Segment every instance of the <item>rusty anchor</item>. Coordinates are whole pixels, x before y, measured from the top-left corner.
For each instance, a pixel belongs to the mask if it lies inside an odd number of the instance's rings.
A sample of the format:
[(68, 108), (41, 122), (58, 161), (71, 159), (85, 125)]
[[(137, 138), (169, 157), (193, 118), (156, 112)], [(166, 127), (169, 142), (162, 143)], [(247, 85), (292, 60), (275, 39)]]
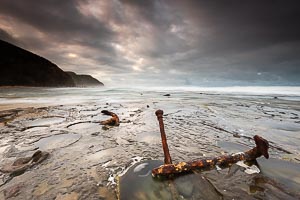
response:
[(216, 167), (225, 168), (230, 166), (235, 163), (239, 161), (255, 161), (256, 158), (263, 156), (267, 159), (269, 158), (268, 150), (269, 144), (267, 140), (257, 135), (254, 136), (254, 140), (256, 145), (257, 146), (245, 152), (237, 153), (229, 155), (224, 155), (212, 158), (206, 158), (199, 160), (192, 161), (186, 162), (181, 162), (173, 164), (171, 158), (168, 147), (166, 136), (164, 129), (163, 118), (163, 111), (158, 109), (155, 113), (159, 122), (163, 148), (165, 160), (164, 158), (164, 164), (152, 170), (152, 177), (171, 177), (177, 175), (188, 173), (195, 171), (203, 171), (212, 169)]

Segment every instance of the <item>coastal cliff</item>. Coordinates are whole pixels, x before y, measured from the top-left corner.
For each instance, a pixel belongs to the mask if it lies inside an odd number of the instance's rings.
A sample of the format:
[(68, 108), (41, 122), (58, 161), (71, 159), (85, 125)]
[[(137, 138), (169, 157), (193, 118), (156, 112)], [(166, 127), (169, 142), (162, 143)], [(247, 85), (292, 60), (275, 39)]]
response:
[(95, 86), (104, 86), (104, 84), (96, 79), (90, 75), (80, 75), (73, 72), (66, 72), (70, 77), (71, 75), (71, 77), (74, 82), (77, 88), (78, 87)]
[(86, 86), (93, 85), (103, 86), (103, 83), (100, 82), (96, 85), (97, 80), (93, 78), (88, 75), (81, 75), (77, 78), (69, 73), (65, 72), (56, 65), (48, 60), (44, 58), (33, 53), (11, 44), (0, 39), (0, 86), (20, 86), (43, 87), (82, 87)]

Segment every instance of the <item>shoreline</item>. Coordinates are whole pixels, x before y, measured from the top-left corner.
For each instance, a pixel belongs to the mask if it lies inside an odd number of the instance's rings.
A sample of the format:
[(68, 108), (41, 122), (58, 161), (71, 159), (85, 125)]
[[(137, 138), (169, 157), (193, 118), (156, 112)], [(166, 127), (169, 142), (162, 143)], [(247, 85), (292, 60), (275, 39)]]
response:
[[(53, 199), (60, 195), (71, 195), (86, 199), (98, 198), (116, 199), (116, 183), (119, 175), (123, 173), (138, 160), (163, 160), (163, 154), (158, 124), (154, 113), (158, 109), (163, 109), (165, 114), (164, 118), (165, 128), (171, 155), (174, 162), (187, 161), (207, 157), (212, 157), (231, 152), (236, 153), (240, 151), (235, 146), (242, 144), (247, 147), (253, 147), (253, 141), (247, 138), (259, 134), (271, 142), (270, 153), (271, 161), (260, 161), (264, 170), (269, 173), (265, 178), (268, 184), (262, 184), (257, 186), (268, 190), (269, 195), (282, 197), (297, 198), (297, 192), (289, 194), (289, 181), (297, 185), (297, 175), (292, 174), (299, 171), (295, 163), (300, 163), (300, 143), (298, 139), (286, 140), (298, 132), (300, 111), (298, 103), (279, 99), (249, 98), (238, 98), (225, 95), (203, 95), (191, 92), (173, 93), (169, 96), (163, 96), (164, 93), (132, 93), (125, 91), (98, 92), (91, 98), (87, 92), (88, 99), (84, 102), (78, 103), (72, 100), (67, 104), (61, 101), (59, 105), (45, 105), (35, 104), (36, 108), (23, 109), (6, 115), (9, 119), (0, 126), (1, 136), (0, 157), (1, 163), (8, 163), (16, 158), (32, 155), (36, 148), (49, 153), (49, 157), (44, 161), (25, 173), (14, 178), (0, 188), (0, 198), (4, 191), (19, 186), (20, 193), (16, 197), (22, 199), (34, 199), (38, 198)], [(263, 174), (248, 175), (236, 165), (233, 166), (238, 169), (228, 178), (229, 169), (200, 173), (211, 181), (211, 187), (218, 189), (224, 197), (232, 199), (238, 196), (245, 198), (254, 198), (264, 194), (263, 192), (248, 193), (244, 187), (248, 188)], [(117, 127), (103, 127), (99, 122), (110, 118), (101, 114), (101, 110), (109, 110), (119, 115), (121, 125)], [(287, 165), (285, 175), (273, 171), (281, 169), (282, 164)], [(287, 184), (288, 189), (277, 189), (275, 184)], [(29, 107), (28, 104), (12, 104), (11, 106)], [(269, 179), (277, 180), (270, 185)], [(247, 183), (242, 188), (240, 182)], [(197, 189), (191, 195), (196, 195)], [(26, 185), (19, 184), (26, 181)], [(288, 154), (285, 149), (293, 154)]]

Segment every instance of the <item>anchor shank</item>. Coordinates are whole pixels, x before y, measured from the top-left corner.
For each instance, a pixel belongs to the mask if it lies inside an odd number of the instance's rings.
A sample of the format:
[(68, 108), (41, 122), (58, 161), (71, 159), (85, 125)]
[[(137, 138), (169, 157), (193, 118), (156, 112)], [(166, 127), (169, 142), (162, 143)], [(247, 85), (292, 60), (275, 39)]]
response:
[(172, 164), (171, 156), (170, 155), (168, 146), (165, 132), (164, 128), (163, 117), (163, 111), (161, 110), (157, 110), (155, 113), (159, 122), (160, 129), (162, 141), (162, 143), (164, 154), (165, 160), (164, 158), (164, 163), (167, 164)]
[(166, 177), (174, 175), (178, 175), (191, 172), (195, 170), (199, 170), (201, 171), (213, 169), (217, 166), (221, 168), (226, 168), (239, 161), (252, 161), (259, 157), (263, 155), (267, 159), (269, 158), (268, 151), (269, 146), (268, 141), (263, 138), (259, 136), (255, 135), (254, 140), (257, 146), (245, 152), (228, 155), (221, 156), (213, 158), (205, 158), (200, 160), (185, 162), (181, 162), (174, 164), (166, 164), (152, 170), (152, 177), (162, 176), (166, 176)]

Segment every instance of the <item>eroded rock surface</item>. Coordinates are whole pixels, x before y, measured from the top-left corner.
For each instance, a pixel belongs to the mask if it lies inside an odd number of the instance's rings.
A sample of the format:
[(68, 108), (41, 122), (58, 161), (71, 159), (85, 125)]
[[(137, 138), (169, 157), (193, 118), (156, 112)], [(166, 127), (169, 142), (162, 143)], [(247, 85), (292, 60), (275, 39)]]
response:
[[(242, 144), (248, 148), (254, 146), (254, 140), (248, 139), (258, 134), (270, 141), (270, 157), (295, 163), (299, 162), (299, 117), (300, 111), (298, 102), (276, 99), (243, 98), (218, 95), (210, 95), (190, 93), (174, 94), (169, 98), (165, 98), (161, 93), (143, 94), (138, 94), (107, 103), (104, 99), (80, 104), (0, 111), (0, 153), (1, 167), (6, 163), (11, 163), (16, 159), (30, 155), (39, 150), (46, 151), (50, 154), (49, 158), (25, 171), (22, 175), (16, 176), (0, 188), (0, 199), (117, 199), (116, 190), (117, 176), (124, 174), (129, 167), (142, 160), (163, 160), (163, 154), (158, 124), (154, 113), (158, 109), (164, 109), (164, 120), (166, 133), (173, 162), (186, 161), (200, 158), (204, 156), (217, 156), (229, 152), (230, 148), (222, 148), (226, 145), (230, 147), (234, 144)], [(206, 184), (203, 190), (191, 189), (189, 180), (183, 179), (184, 185), (174, 186), (185, 199), (189, 199), (194, 195), (212, 191), (216, 195), (228, 199), (278, 198), (299, 199), (299, 190), (294, 190), (298, 183), (291, 188), (267, 173), (253, 174), (247, 174), (242, 167), (235, 165), (229, 169), (208, 171), (201, 174), (206, 179), (200, 184)], [(99, 122), (107, 120), (107, 116), (101, 114), (101, 110), (109, 110), (117, 114), (120, 119), (120, 125), (104, 130)], [(221, 141), (226, 143), (220, 146), (216, 143)], [(0, 173), (1, 182), (5, 173)], [(213, 188), (220, 192), (216, 194)]]

